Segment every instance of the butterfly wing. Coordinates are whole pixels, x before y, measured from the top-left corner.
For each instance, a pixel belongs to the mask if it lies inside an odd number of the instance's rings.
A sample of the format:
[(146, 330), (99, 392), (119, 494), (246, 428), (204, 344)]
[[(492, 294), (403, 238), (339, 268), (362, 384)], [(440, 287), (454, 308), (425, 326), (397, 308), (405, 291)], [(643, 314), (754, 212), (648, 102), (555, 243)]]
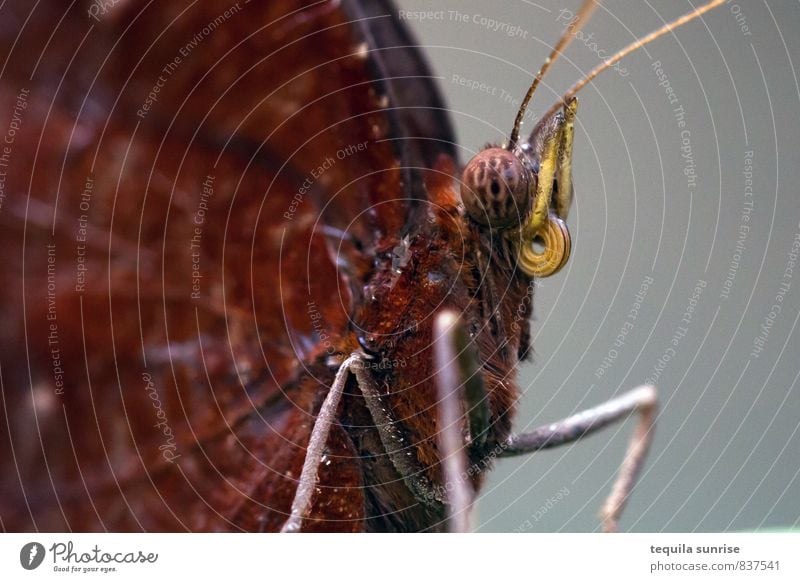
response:
[[(0, 226), (1, 284), (0, 379), (2, 386), (0, 513), (4, 529), (145, 530), (277, 529), (290, 506), (315, 414), (333, 375), (328, 356), (345, 348), (352, 315), (376, 254), (386, 252), (420, 216), (430, 175), (417, 168), (453, 168), (452, 131), (428, 70), (389, 2), (120, 2), (100, 13), (97, 4), (46, 1), (33, 6), (17, 0), (0, 7), (2, 54), (9, 55), (0, 82), (0, 111), (10, 112), (14, 135), (4, 168)], [(319, 484), (339, 493), (317, 498), (313, 511), (323, 529), (359, 530), (364, 509), (357, 455), (344, 430), (334, 426)]]

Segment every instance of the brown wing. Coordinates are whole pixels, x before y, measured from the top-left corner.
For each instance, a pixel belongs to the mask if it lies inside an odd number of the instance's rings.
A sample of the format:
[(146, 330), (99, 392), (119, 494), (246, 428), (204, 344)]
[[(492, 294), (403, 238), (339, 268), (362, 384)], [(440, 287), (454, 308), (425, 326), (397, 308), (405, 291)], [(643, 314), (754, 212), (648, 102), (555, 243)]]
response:
[[(414, 218), (426, 190), (414, 169), (452, 156), (450, 129), (427, 69), (387, 3), (325, 2), (120, 2), (103, 14), (94, 4), (46, 1), (34, 5), (18, 0), (0, 7), (0, 54), (8, 55), (0, 80), (0, 128), (11, 141), (0, 148), (0, 311), (0, 371), (3, 417), (0, 421), (0, 517), (4, 530), (93, 530), (276, 529), (291, 502), (314, 415), (333, 373), (325, 363), (329, 353), (351, 349), (345, 338), (375, 253), (392, 247)], [(354, 448), (343, 430), (335, 427), (329, 445), (332, 462), (321, 470), (321, 485), (340, 489), (335, 497), (320, 496), (313, 511), (323, 529), (359, 529), (363, 511), (360, 469)]]

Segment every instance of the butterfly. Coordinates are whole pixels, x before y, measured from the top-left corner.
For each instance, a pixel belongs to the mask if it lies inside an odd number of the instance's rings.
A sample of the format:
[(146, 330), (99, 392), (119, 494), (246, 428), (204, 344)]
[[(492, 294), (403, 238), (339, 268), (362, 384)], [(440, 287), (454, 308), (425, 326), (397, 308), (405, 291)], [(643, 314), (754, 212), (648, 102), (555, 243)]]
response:
[[(68, 3), (46, 0), (34, 6), (17, 0), (3, 4), (0, 39), (6, 59), (0, 86), (1, 111), (12, 111), (13, 136), (1, 152), (0, 240), (3, 329), (0, 333), (0, 378), (3, 402), (0, 518), (5, 530), (142, 531), (463, 531), (471, 528), (471, 505), (493, 461), (576, 440), (636, 411), (642, 416), (603, 514), (605, 528), (614, 529), (650, 442), (655, 406), (653, 387), (642, 387), (594, 409), (531, 433), (513, 435), (517, 365), (530, 354), (533, 279), (557, 272), (569, 258), (571, 244), (566, 218), (570, 205), (573, 125), (579, 88), (631, 51), (720, 3), (709, 3), (623, 50), (573, 87), (539, 122), (529, 137), (520, 135), (521, 116), (543, 74), (572, 37), (565, 33), (533, 82), (507, 143), (490, 146), (461, 169), (445, 104), (422, 52), (390, 1), (150, 2), (127, 0)], [(594, 3), (584, 2), (576, 27), (587, 21)]]

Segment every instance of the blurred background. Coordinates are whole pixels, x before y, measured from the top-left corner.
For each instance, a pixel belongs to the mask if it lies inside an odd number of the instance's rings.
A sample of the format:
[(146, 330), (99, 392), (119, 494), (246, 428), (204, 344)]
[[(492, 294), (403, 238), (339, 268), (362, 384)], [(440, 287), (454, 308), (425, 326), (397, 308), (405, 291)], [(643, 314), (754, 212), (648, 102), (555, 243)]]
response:
[[(535, 294), (535, 362), (524, 366), (520, 382), (524, 395), (516, 418), (519, 432), (567, 416), (649, 380), (658, 385), (661, 403), (654, 446), (620, 525), (626, 531), (729, 531), (796, 526), (800, 523), (800, 331), (797, 327), (800, 307), (800, 88), (796, 66), (800, 63), (800, 4), (791, 1), (729, 2), (624, 60), (581, 91), (574, 154), (575, 200), (569, 222), (574, 244), (572, 260), (560, 274), (542, 281)], [(520, 100), (536, 72), (579, 6), (579, 2), (444, 0), (434, 6), (421, 0), (404, 0), (398, 3), (429, 57), (450, 106), (463, 162), (488, 142), (502, 142), (508, 135)], [(631, 419), (575, 446), (497, 463), (479, 501), (480, 531), (595, 531), (598, 527), (597, 511), (610, 488), (633, 426)], [(604, 3), (545, 78), (526, 116), (526, 129), (575, 81), (618, 49), (689, 10), (700, 2), (641, 2), (614, 0)]]

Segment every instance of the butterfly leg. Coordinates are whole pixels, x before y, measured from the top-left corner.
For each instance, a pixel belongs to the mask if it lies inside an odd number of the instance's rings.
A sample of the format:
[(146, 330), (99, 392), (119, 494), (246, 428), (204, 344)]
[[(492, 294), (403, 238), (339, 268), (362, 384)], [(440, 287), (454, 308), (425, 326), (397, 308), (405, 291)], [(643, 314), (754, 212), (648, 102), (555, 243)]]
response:
[(635, 411), (641, 416), (632, 436), (617, 478), (608, 497), (601, 509), (600, 514), (604, 531), (616, 531), (619, 518), (641, 468), (652, 440), (657, 404), (656, 390), (652, 385), (641, 386), (598, 406), (562, 420), (510, 438), (501, 457), (509, 457), (521, 455), (573, 442), (616, 422), (623, 420)]
[[(458, 316), (453, 311), (445, 310), (437, 316), (434, 325), (433, 352), (439, 402), (438, 411), (438, 446), (443, 465), (444, 486), (447, 492), (448, 518), (448, 529), (452, 532), (468, 532), (473, 529), (471, 521), (474, 493), (467, 468), (468, 462), (467, 446), (482, 446), (486, 439), (486, 432), (489, 426), (489, 410), (487, 397), (474, 355)], [(462, 401), (466, 403), (469, 432), (469, 439), (464, 433)]]
[(298, 485), (292, 505), (290, 515), (281, 529), (281, 533), (289, 533), (301, 531), (303, 519), (310, 508), (313, 495), (317, 482), (318, 470), (328, 438), (347, 379), (350, 368), (359, 357), (354, 353), (342, 363), (318, 414), (310, 437)]
[(414, 495), (420, 502), (434, 506), (443, 503), (443, 492), (432, 484), (425, 475), (423, 469), (409, 452), (409, 446), (387, 408), (382, 402), (381, 395), (365, 364), (366, 357), (357, 352), (349, 356), (341, 365), (318, 414), (310, 437), (298, 485), (289, 516), (281, 529), (283, 533), (299, 532), (302, 528), (303, 520), (310, 510), (318, 476), (319, 467), (344, 389), (350, 373), (355, 376), (357, 386), (363, 397), (384, 449), (395, 468)]

